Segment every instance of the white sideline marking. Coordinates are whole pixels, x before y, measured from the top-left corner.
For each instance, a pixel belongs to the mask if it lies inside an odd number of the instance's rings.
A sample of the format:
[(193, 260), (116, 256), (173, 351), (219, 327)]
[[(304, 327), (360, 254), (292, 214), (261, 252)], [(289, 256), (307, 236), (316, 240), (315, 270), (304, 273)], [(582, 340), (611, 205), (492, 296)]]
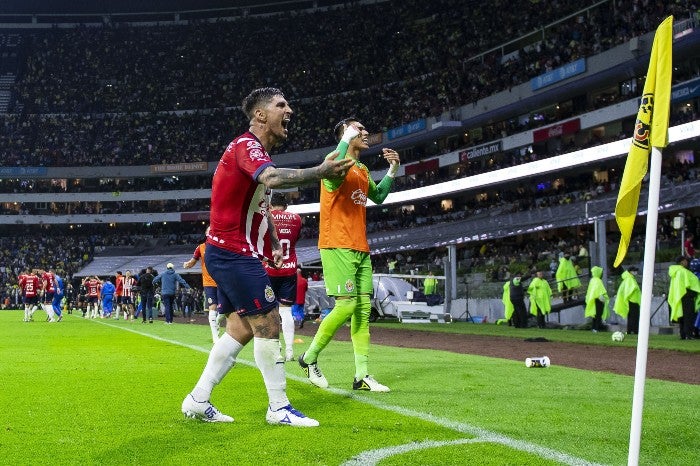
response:
[[(382, 448), (363, 452), (341, 465), (344, 466), (374, 466), (381, 460), (390, 456), (420, 449), (435, 448), (442, 446), (489, 442), (501, 444), (510, 448), (539, 456), (543, 458), (574, 466), (604, 466), (599, 463), (592, 462), (561, 452), (525, 441), (519, 440), (469, 424), (448, 419), (394, 405), (384, 403), (376, 399), (347, 390), (329, 387), (326, 391), (353, 399), (386, 411), (430, 422), (449, 429), (474, 436), (474, 438), (445, 441), (435, 441), (413, 442), (408, 444)], [(143, 336), (208, 354), (211, 348), (195, 345), (173, 340), (137, 330), (98, 320), (93, 321), (97, 323)], [(287, 373), (287, 378), (297, 381), (309, 383), (307, 378)], [(253, 361), (236, 358), (236, 362), (251, 367), (257, 367)]]
[(468, 439), (460, 439), (449, 441), (433, 441), (413, 442), (403, 445), (382, 448), (363, 452), (351, 459), (341, 464), (341, 466), (367, 466), (376, 465), (379, 461), (398, 454), (406, 453), (412, 451), (430, 448), (438, 448), (444, 446), (459, 445), (473, 443), (480, 443), (484, 441), (483, 439), (473, 438)]

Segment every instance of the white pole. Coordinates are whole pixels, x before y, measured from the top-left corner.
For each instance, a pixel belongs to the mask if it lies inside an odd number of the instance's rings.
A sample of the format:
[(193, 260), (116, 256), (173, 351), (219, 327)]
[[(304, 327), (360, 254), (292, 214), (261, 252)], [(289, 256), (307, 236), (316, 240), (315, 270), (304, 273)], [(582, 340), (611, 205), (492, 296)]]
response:
[(660, 186), (662, 153), (659, 148), (653, 147), (651, 154), (646, 232), (644, 256), (643, 278), (642, 283), (638, 339), (632, 411), (630, 438), (628, 457), (628, 466), (637, 466), (639, 461), (639, 454), (641, 439), (641, 431), (648, 348), (650, 321), (650, 313), (654, 273)]

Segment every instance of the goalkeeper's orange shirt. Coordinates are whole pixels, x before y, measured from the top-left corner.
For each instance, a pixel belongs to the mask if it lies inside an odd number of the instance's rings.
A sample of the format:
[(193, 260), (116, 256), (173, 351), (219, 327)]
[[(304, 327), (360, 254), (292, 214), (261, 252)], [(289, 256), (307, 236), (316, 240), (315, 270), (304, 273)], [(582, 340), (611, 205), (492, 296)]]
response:
[(204, 256), (206, 247), (206, 243), (201, 243), (195, 250), (193, 257), (200, 260), (201, 267), (202, 273), (203, 286), (212, 287), (217, 287), (216, 283), (210, 275), (207, 270), (205, 263)]
[(346, 248), (369, 253), (369, 247), (366, 234), (366, 212), (367, 196), (369, 188), (369, 171), (364, 165), (358, 162), (349, 170), (344, 180), (337, 189), (330, 191), (321, 183), (319, 235), (318, 249), (339, 248)]

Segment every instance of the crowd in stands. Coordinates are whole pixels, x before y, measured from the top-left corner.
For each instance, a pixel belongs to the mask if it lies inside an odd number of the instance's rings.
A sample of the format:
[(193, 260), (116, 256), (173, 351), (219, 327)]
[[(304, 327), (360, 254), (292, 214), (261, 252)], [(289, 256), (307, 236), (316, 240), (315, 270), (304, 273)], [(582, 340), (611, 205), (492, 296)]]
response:
[[(591, 173), (572, 177), (565, 177), (565, 181), (554, 184), (545, 183), (540, 186), (520, 186), (489, 191), (487, 196), (476, 196), (472, 193), (455, 197), (455, 209), (443, 213), (436, 202), (418, 203), (415, 210), (407, 211), (397, 207), (387, 219), (386, 212), (375, 209), (368, 210), (368, 232), (374, 232), (409, 228), (421, 224), (434, 224), (462, 219), (497, 207), (504, 213), (523, 211), (590, 200), (598, 196), (615, 190), (621, 170), (611, 170), (607, 182), (595, 182)], [(48, 203), (46, 211), (37, 210), (32, 203), (21, 204), (18, 209), (7, 212), (26, 215), (39, 214), (61, 215), (70, 214), (122, 214), (127, 213), (207, 211), (209, 207), (209, 198), (160, 201), (132, 201)], [(539, 158), (559, 155), (560, 149), (544, 156), (536, 154), (520, 158), (505, 157), (492, 164), (484, 164), (479, 170), (468, 166), (452, 174), (445, 168), (416, 175), (399, 177), (395, 181), (397, 191), (418, 187), (528, 162)], [(695, 164), (668, 162), (663, 173), (665, 182), (680, 183), (697, 180), (698, 171)], [(53, 188), (48, 181), (26, 180), (4, 180), (0, 185), (15, 192), (36, 192), (38, 187)], [(129, 186), (150, 186), (154, 189), (161, 189), (171, 177), (161, 178), (138, 178), (129, 180)], [(301, 196), (297, 203), (318, 201), (318, 187), (314, 185), (301, 191)], [(309, 216), (305, 223), (301, 237), (312, 238), (317, 236), (317, 226), (315, 218)], [(186, 181), (192, 179), (195, 183), (209, 184), (207, 176), (182, 177)], [(672, 120), (683, 119), (683, 113), (677, 112)], [(566, 150), (575, 150), (581, 147), (568, 146)], [(111, 188), (115, 180), (111, 180), (106, 187)], [(183, 188), (179, 179), (177, 188)]]
[[(241, 21), (146, 27), (122, 25), (34, 31), (24, 36), (23, 53), (26, 60), (15, 85), (13, 113), (0, 116), (1, 166), (97, 166), (136, 165), (217, 160), (233, 135), (246, 128), (247, 121), (236, 107), (249, 89), (265, 83), (285, 89), (295, 109), (289, 140), (282, 152), (333, 145), (331, 130), (336, 120), (353, 113), (361, 117), (368, 128), (379, 132), (419, 118), (433, 116), (509, 88), (578, 58), (596, 54), (652, 30), (668, 13), (684, 18), (698, 10), (692, 1), (613, 0), (544, 31), (544, 40), (531, 49), (521, 49), (503, 64), (499, 50), (470, 61), (480, 52), (530, 33), (586, 6), (572, 0), (523, 2), (519, 15), (492, 15), (494, 7), (512, 8), (509, 2), (394, 1), (348, 7), (360, 10), (288, 14), (271, 22), (270, 18), (248, 18)], [(32, 234), (0, 236), (0, 286), (9, 291), (23, 267), (57, 267), (70, 276), (86, 264), (102, 246), (133, 245), (145, 234), (141, 226), (125, 226), (113, 234), (96, 227), (97, 234), (79, 235)], [(466, 199), (455, 212), (439, 213), (429, 202), (413, 211), (398, 211), (394, 220), (376, 210), (368, 210), (370, 232), (404, 228), (428, 222), (452, 221), (494, 207), (522, 210), (589, 199), (613, 189), (618, 181), (613, 174), (607, 184), (596, 186), (589, 180), (572, 179), (564, 186), (539, 191), (512, 189), (481, 200)], [(161, 203), (57, 204), (53, 213), (90, 213), (207, 210), (208, 199)], [(92, 192), (82, 184), (53, 185), (48, 181), (0, 180), (0, 192)], [(557, 154), (508, 155), (493, 165), (466, 167), (458, 176), (466, 176)], [(125, 184), (113, 181), (100, 187), (100, 191), (162, 189), (164, 178), (136, 178)], [(188, 244), (201, 230), (200, 224), (181, 224), (169, 232), (153, 231), (171, 244)], [(505, 121), (486, 129), (481, 142), (549, 123), (531, 121), (525, 125)], [(408, 189), (447, 179), (444, 173), (432, 172), (397, 179), (397, 189)], [(514, 250), (496, 247), (487, 254), (467, 253), (476, 265), (482, 260), (504, 265), (513, 260)], [(673, 183), (696, 179), (696, 168), (674, 167), (666, 175)], [(554, 247), (538, 240), (516, 250), (534, 259)], [(210, 187), (208, 176), (183, 177), (177, 188)], [(306, 219), (305, 237), (316, 237), (313, 220)], [(661, 235), (675, 235), (666, 219), (660, 223)], [(695, 114), (674, 114), (675, 122), (698, 118)], [(424, 251), (426, 264), (439, 259), (433, 251)], [(414, 160), (426, 155), (417, 151)], [(27, 206), (22, 213), (35, 213)], [(591, 145), (609, 141), (591, 140)]]
[(204, 175), (186, 176), (179, 175), (156, 177), (139, 177), (114, 179), (110, 178), (57, 179), (43, 178), (0, 178), (0, 193), (73, 193), (112, 192), (116, 198), (122, 192), (128, 192), (160, 190), (211, 189), (211, 174)]
[[(26, 63), (16, 83), (14, 113), (0, 119), (0, 148), (5, 166), (137, 165), (217, 159), (230, 139), (247, 125), (240, 111), (235, 108), (249, 89), (264, 83), (285, 89), (296, 111), (288, 143), (280, 150), (293, 151), (333, 145), (331, 130), (336, 120), (353, 112), (373, 131), (383, 131), (417, 119), (435, 115), (509, 88), (573, 60), (600, 52), (651, 30), (670, 12), (683, 19), (696, 11), (692, 1), (654, 2), (643, 0), (612, 0), (542, 31), (542, 26), (588, 6), (572, 0), (524, 2), (518, 15), (494, 16), (492, 3), (445, 0), (430, 2), (393, 0), (369, 5), (355, 5), (336, 11), (284, 15), (273, 19), (252, 17), (233, 22), (195, 23), (187, 25), (82, 27), (32, 31), (23, 42)], [(530, 50), (523, 49), (501, 64), (501, 50), (470, 60), (484, 51), (539, 29), (545, 39)], [(347, 33), (362, 39), (358, 46), (348, 46)], [(508, 124), (500, 132), (518, 129)]]
[(130, 201), (98, 202), (80, 201), (64, 203), (58, 202), (46, 203), (46, 209), (38, 209), (34, 203), (20, 203), (15, 210), (4, 211), (0, 208), (0, 214), (23, 215), (74, 215), (78, 214), (97, 215), (138, 213), (187, 212), (194, 212), (209, 211), (210, 205), (209, 197), (198, 199), (186, 199), (159, 201)]

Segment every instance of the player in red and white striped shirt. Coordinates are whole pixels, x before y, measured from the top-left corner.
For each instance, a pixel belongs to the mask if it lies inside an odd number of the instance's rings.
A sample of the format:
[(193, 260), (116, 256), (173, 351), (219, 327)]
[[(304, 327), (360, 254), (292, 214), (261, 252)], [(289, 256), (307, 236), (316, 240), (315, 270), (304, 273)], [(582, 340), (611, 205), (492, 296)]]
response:
[(133, 319), (134, 313), (134, 292), (133, 288), (136, 283), (136, 279), (132, 276), (132, 272), (127, 269), (126, 274), (123, 278), (122, 294), (121, 299), (121, 305), (124, 315), (125, 320)]
[(343, 178), (355, 161), (349, 160), (336, 160), (338, 153), (326, 158), (320, 166), (302, 169), (285, 169), (276, 167), (267, 151), (287, 140), (292, 111), (282, 92), (274, 87), (253, 90), (244, 100), (242, 107), (250, 123), (249, 130), (233, 140), (222, 156), (213, 175), (210, 216), (210, 231), (208, 235), (205, 258), (207, 270), (218, 286), (220, 311), (228, 316), (226, 331), (215, 343), (201, 377), (191, 393), (183, 400), (182, 411), (186, 416), (210, 422), (232, 422), (233, 418), (219, 412), (209, 401), (213, 389), (232, 367), (240, 350), (252, 339), (255, 363), (263, 376), (269, 399), (266, 421), (271, 424), (312, 427), (320, 424), (292, 408), (286, 393), (286, 376), (280, 352), (279, 334), (280, 328), (277, 300), (260, 260), (270, 260), (278, 267), (282, 265), (282, 252), (268, 207), (268, 194), (271, 189), (295, 187), (325, 178)]

